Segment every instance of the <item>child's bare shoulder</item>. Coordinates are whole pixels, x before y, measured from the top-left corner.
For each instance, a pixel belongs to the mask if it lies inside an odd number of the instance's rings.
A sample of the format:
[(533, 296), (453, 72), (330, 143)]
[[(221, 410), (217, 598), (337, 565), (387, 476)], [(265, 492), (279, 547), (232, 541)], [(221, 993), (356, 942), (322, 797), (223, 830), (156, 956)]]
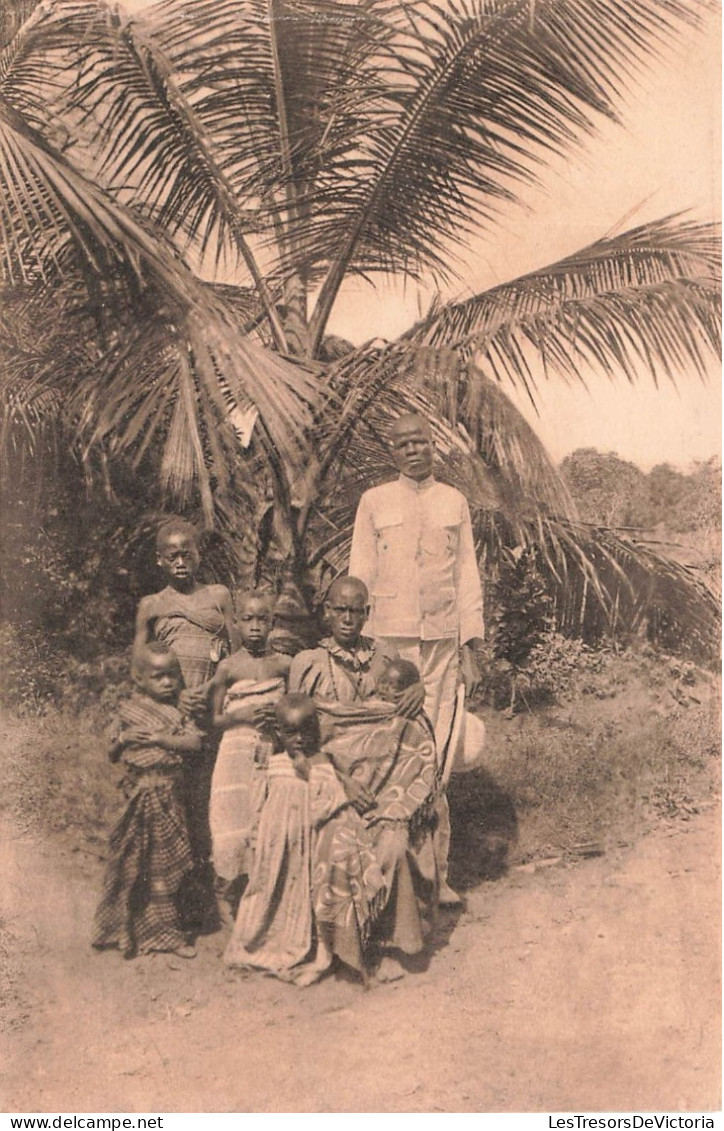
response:
[(213, 583), (203, 587), (208, 596), (212, 596), (218, 600), (223, 601), (231, 601), (231, 593), (227, 586), (217, 583)]
[(270, 652), (268, 656), (269, 669), (271, 675), (276, 675), (287, 678), (291, 664), (292, 657), (286, 654), (274, 652)]
[(232, 662), (237, 654), (233, 654), (222, 659), (218, 665), (212, 679), (212, 683), (216, 685), (229, 683)]
[(156, 615), (160, 607), (162, 600), (164, 591), (160, 591), (155, 593), (146, 595), (140, 599), (138, 607), (138, 613), (139, 617), (145, 617), (149, 619)]
[(251, 661), (251, 657), (245, 649), (241, 648), (223, 659), (219, 664), (215, 674), (213, 682), (217, 684), (228, 684), (236, 679), (243, 678), (248, 674)]

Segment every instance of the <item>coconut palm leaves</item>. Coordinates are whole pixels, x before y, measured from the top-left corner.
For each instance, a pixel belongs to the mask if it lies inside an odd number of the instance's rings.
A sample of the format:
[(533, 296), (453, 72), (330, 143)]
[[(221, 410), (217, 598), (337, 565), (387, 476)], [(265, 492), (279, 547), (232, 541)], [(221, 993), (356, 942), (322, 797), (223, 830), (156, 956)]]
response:
[(415, 273), (429, 268), (445, 277), (451, 241), (463, 243), (472, 229), (492, 218), (497, 200), (514, 198), (515, 181), (529, 180), (546, 155), (561, 151), (592, 124), (591, 112), (612, 113), (611, 99), (634, 56), (653, 46), (657, 35), (692, 12), (680, 3), (660, 4), (545, 0), (536, 6), (534, 28), (528, 0), (486, 0), (472, 4), (400, 6), (399, 34), (385, 120), (376, 116), (360, 142), (365, 160), (336, 215), (331, 208), (312, 226), (310, 243), (329, 249), (330, 265), (312, 317), (312, 348), (318, 342), (345, 274), (356, 265)]
[[(4, 279), (32, 290), (68, 284), (98, 328), (94, 362), (58, 368), (63, 408), (84, 449), (145, 466), (152, 452), (162, 490), (176, 504), (232, 526), (235, 507), (248, 518), (256, 496), (268, 547), (272, 532), (299, 569), (311, 562), (339, 564), (358, 493), (385, 473), (384, 435), (392, 414), (410, 406), (434, 414), (443, 474), (470, 496), (482, 545), (492, 554), (515, 542), (535, 542), (561, 586), (575, 570), (602, 606), (616, 603), (600, 577), (626, 577), (627, 552), (600, 551), (576, 521), (565, 488), (533, 432), (505, 395), (505, 386), (522, 386), (533, 399), (541, 372), (585, 381), (593, 369), (634, 381), (644, 371), (677, 381), (682, 371), (703, 373), (710, 352), (719, 348), (719, 271), (715, 230), (676, 217), (603, 240), (560, 262), (475, 296), (435, 306), (398, 342), (353, 348), (324, 336), (342, 282), (355, 273), (454, 280), (457, 250), (556, 155), (608, 118), (636, 67), (707, 9), (704, 0), (369, 0), (165, 0), (132, 19), (100, 0), (51, 0), (39, 6), (0, 55), (0, 233)], [(235, 289), (201, 282), (200, 275), (223, 270), (244, 285)], [(15, 370), (12, 405), (38, 387)]]
[[(163, 485), (183, 503), (198, 492), (206, 522), (213, 524), (212, 478), (223, 489), (232, 449), (219, 447), (217, 436), (229, 428), (229, 409), (262, 411), (268, 451), (282, 473), (298, 458), (309, 402), (318, 397), (318, 385), (311, 376), (239, 335), (233, 312), (225, 307), (222, 296), (202, 284), (160, 234), (80, 172), (40, 134), (6, 98), (21, 86), (13, 65), (22, 65), (22, 83), (28, 82), (27, 55), (10, 45), (5, 56), (6, 67), (0, 85), (0, 217), (4, 272), (9, 281), (49, 280), (80, 271), (98, 310), (118, 291), (122, 302), (135, 301), (140, 325), (151, 322), (154, 332), (133, 334), (117, 359), (113, 345), (98, 370), (95, 389), (85, 396), (79, 423), (94, 443), (111, 436), (116, 451), (131, 445), (141, 453), (152, 441), (165, 445), (160, 474)], [(148, 359), (148, 341), (155, 342), (156, 353)], [(170, 369), (165, 367), (170, 351), (175, 355)], [(163, 326), (163, 344), (157, 331)]]
[[(487, 373), (501, 383), (521, 384), (533, 399), (539, 362), (571, 381), (585, 380), (587, 373), (603, 370), (608, 377), (623, 376), (633, 383), (644, 369), (656, 380), (663, 375), (674, 381), (684, 371), (705, 373), (707, 361), (720, 350), (720, 239), (718, 227), (672, 217), (600, 241), (566, 259), (467, 300), (431, 310), (427, 318), (406, 336), (412, 342), (459, 351), (462, 356), (479, 357)], [(474, 411), (475, 384), (466, 390), (469, 417)]]
[(150, 25), (180, 73), (180, 88), (223, 149), (223, 166), (242, 198), (260, 202), (260, 221), (289, 272), (323, 272), (323, 281), (310, 322), (309, 350), (316, 353), (342, 281), (352, 271), (402, 272), (415, 278), (431, 269), (444, 279), (450, 271), (452, 244), (463, 241), (482, 220), (491, 220), (496, 200), (514, 198), (516, 180), (529, 180), (548, 155), (566, 148), (580, 133), (592, 129), (597, 112), (614, 116), (614, 102), (632, 68), (672, 30), (697, 16), (697, 4), (609, 0), (541, 0), (532, 12), (529, 0), (487, 0), (449, 5), (370, 3), (354, 6), (343, 3), (195, 3), (168, 0), (153, 10)]
[[(60, 26), (76, 45), (71, 103), (85, 124), (101, 175), (130, 194), (174, 236), (182, 230), (218, 255), (231, 237), (259, 287), (262, 273), (245, 237), (252, 231), (263, 239), (278, 271), (323, 279), (310, 320), (308, 350), (317, 353), (342, 280), (353, 271), (449, 275), (452, 246), (494, 215), (496, 201), (514, 198), (516, 181), (532, 179), (546, 158), (593, 128), (597, 114), (615, 115), (615, 101), (632, 69), (673, 31), (696, 18), (700, 5), (691, 0), (538, 0), (532, 18), (529, 0), (460, 0), (445, 6), (420, 1), (408, 6), (377, 0), (361, 5), (322, 0), (300, 6), (283, 1), (165, 0), (141, 20), (128, 20), (101, 5), (66, 1), (48, 16), (48, 32), (58, 39)], [(267, 317), (276, 320), (272, 302), (266, 302)]]

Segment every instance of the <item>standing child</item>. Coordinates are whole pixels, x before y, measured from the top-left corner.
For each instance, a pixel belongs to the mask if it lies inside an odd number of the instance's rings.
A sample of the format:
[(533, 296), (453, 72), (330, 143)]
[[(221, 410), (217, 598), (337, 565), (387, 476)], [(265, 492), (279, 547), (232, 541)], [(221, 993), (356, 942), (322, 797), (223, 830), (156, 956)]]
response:
[[(203, 585), (197, 579), (200, 563), (197, 534), (193, 525), (179, 518), (171, 518), (159, 527), (156, 540), (157, 562), (167, 581), (167, 587), (140, 600), (136, 622), (135, 648), (157, 639), (172, 648), (178, 658), (183, 678), (180, 705), (193, 715), (203, 730), (208, 724), (208, 699), (211, 679), (221, 658), (228, 653), (233, 624), (233, 608), (231, 595), (225, 586), (217, 584)], [(209, 794), (214, 752), (212, 745), (205, 741), (202, 755), (184, 778), (184, 799), (195, 866), (193, 881), (188, 886), (185, 898), (188, 921), (204, 928), (214, 921), (215, 915), (210, 864), (211, 844), (208, 815)]]
[(108, 753), (112, 761), (120, 759), (128, 771), (123, 782), (128, 803), (110, 838), (110, 857), (104, 882), (104, 893), (96, 914), (93, 944), (97, 948), (119, 947), (126, 958), (154, 951), (172, 951), (187, 959), (196, 956), (180, 924), (177, 897), (182, 881), (194, 865), (180, 792), (185, 757), (201, 751), (202, 735), (177, 707), (182, 681), (179, 660), (166, 645), (154, 643), (135, 650), (133, 665), (135, 692), (119, 711), (119, 730)]
[[(232, 900), (237, 882), (250, 871), (250, 840), (273, 740), (274, 705), (284, 692), (290, 658), (273, 652), (267, 646), (272, 623), (272, 605), (270, 596), (250, 591), (239, 597), (237, 624), (242, 646), (234, 654), (221, 661), (212, 682), (212, 726), (223, 732), (212, 776), (209, 813), (212, 843), (212, 857), (219, 895)], [(222, 918), (228, 919), (224, 905), (220, 904)]]
[(157, 563), (167, 581), (166, 588), (141, 599), (137, 613), (135, 647), (141, 646), (153, 639), (166, 643), (177, 655), (184, 680), (183, 705), (193, 710), (203, 710), (207, 704), (209, 684), (220, 658), (228, 654), (233, 622), (233, 606), (228, 588), (220, 584), (203, 585), (197, 579), (200, 561), (196, 529), (189, 523), (177, 517), (160, 524), (156, 539)]

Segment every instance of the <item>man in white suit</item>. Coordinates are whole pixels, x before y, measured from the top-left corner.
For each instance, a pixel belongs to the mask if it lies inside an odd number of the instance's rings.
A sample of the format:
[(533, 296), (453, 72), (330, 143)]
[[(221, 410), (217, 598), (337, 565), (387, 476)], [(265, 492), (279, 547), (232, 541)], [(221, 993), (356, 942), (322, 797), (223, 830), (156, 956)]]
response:
[[(433, 476), (434, 447), (429, 422), (417, 414), (405, 414), (393, 423), (390, 435), (392, 461), (399, 474), (397, 480), (372, 488), (362, 495), (356, 516), (348, 574), (361, 579), (369, 589), (371, 610), (368, 625), (369, 634), (390, 642), (401, 656), (416, 663), (425, 687), (425, 710), (434, 727), (438, 751), (443, 755), (450, 733), (458, 684), (461, 676), (469, 696), (480, 681), (473, 649), (483, 638), (482, 592), (467, 501), (458, 490), (436, 481)], [(436, 854), (440, 879), (440, 903), (459, 904), (459, 898), (446, 882), (450, 833), (448, 804), (444, 795), (440, 799)]]

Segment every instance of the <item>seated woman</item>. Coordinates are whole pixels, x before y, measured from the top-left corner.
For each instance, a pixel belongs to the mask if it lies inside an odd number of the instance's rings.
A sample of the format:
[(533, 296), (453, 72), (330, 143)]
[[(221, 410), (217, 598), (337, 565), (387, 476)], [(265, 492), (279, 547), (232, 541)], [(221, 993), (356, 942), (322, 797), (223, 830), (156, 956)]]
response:
[[(377, 684), (391, 659), (399, 657), (396, 651), (389, 643), (362, 635), (369, 612), (369, 594), (363, 582), (353, 577), (345, 576), (336, 579), (330, 587), (324, 605), (324, 615), (331, 634), (321, 640), (318, 647), (299, 652), (291, 662), (288, 684), (291, 692), (302, 692), (313, 697), (317, 703), (336, 703), (360, 706), (376, 694)], [(425, 695), (423, 684), (419, 681), (397, 696), (396, 711), (400, 716), (413, 717), (421, 710)], [(340, 775), (350, 800), (363, 807), (371, 803), (372, 795), (359, 783)]]
[(374, 852), (385, 882), (384, 904), (374, 933), (383, 954), (376, 976), (384, 982), (401, 977), (405, 972), (398, 955), (420, 953), (424, 943), (419, 901), (426, 903), (431, 910), (437, 906), (437, 877), (431, 835), (434, 822), (433, 805), (437, 787), (435, 742), (432, 727), (423, 713), (410, 720), (393, 713), (405, 692), (419, 682), (419, 672), (411, 662), (392, 658), (378, 676), (377, 693), (361, 705), (318, 702), (318, 709), (327, 738), (323, 749), (342, 778), (357, 784), (371, 801), (357, 805), (374, 846)]
[(276, 717), (284, 752), (270, 756), (266, 777), (266, 796), (260, 813), (254, 858), (248, 887), (241, 900), (233, 933), (223, 958), (229, 966), (260, 968), (301, 986), (313, 983), (330, 967), (334, 955), (365, 977), (364, 949), (383, 898), (384, 882), (366, 827), (347, 799), (330, 762), (320, 749), (319, 722), (313, 701), (303, 694), (283, 696), (276, 705)]
[[(386, 877), (386, 906), (377, 932), (384, 954), (377, 977), (387, 980), (401, 976), (404, 971), (395, 953), (417, 954), (423, 947), (422, 928), (416, 895), (433, 901), (437, 891), (437, 875), (429, 833), (432, 823), (427, 802), (436, 789), (436, 759), (434, 739), (428, 721), (420, 714), (425, 692), (414, 665), (403, 666), (390, 678), (390, 665), (400, 659), (390, 645), (362, 635), (369, 610), (367, 588), (358, 578), (340, 577), (330, 587), (324, 610), (330, 633), (317, 648), (301, 652), (291, 661), (289, 689), (303, 691), (315, 698), (325, 737), (333, 737), (326, 746), (346, 793), (375, 838), (375, 851)], [(380, 688), (388, 701), (381, 701)]]

